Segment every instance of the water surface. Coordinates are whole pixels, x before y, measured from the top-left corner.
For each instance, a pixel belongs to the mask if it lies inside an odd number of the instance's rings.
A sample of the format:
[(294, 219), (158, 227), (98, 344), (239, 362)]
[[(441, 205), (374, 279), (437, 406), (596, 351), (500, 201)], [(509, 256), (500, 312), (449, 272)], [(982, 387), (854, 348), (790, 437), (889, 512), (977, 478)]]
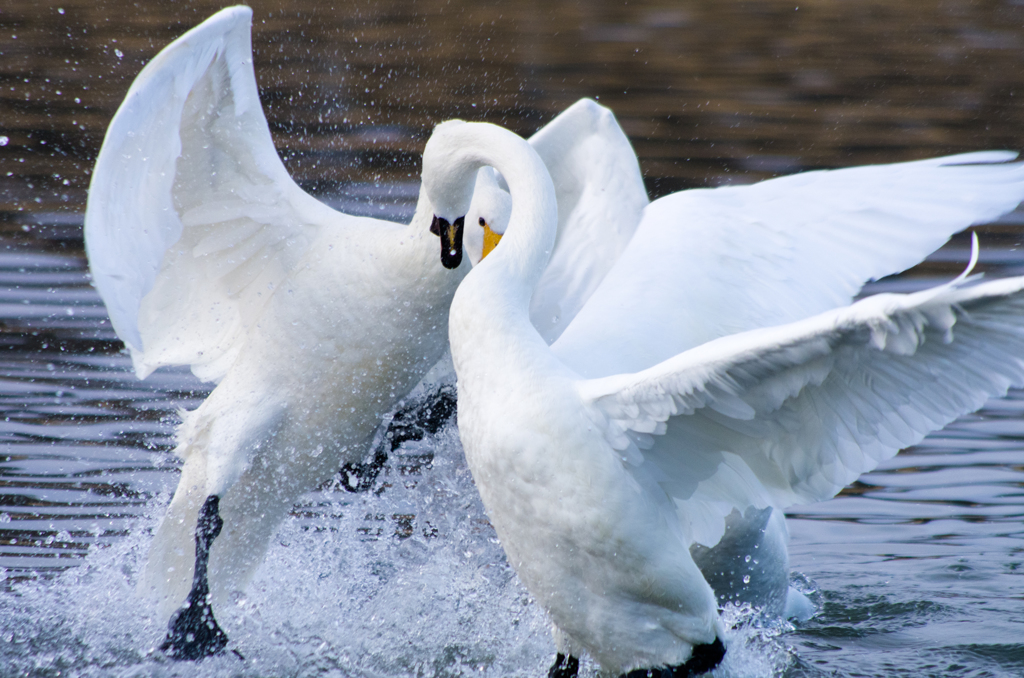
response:
[[(149, 536), (176, 482), (178, 462), (170, 452), (178, 409), (195, 407), (210, 390), (184, 370), (166, 370), (137, 381), (89, 280), (81, 242), (81, 218), (90, 169), (110, 117), (142, 64), (171, 39), (221, 7), (217, 3), (39, 2), (11, 0), (0, 11), (0, 573), (0, 675), (417, 675), (544, 676), (553, 651), (544, 619), (508, 566), (471, 485), (454, 428), (400, 450), (370, 495), (353, 495), (332, 486), (306, 497), (281, 528), (252, 587), (221, 620), (246, 661), (228, 655), (196, 666), (171, 664), (152, 652), (165, 632), (131, 591)], [(286, 164), (303, 186), (344, 211), (406, 219), (417, 192), (419, 154), (433, 124), (449, 117), (494, 121), (528, 135), (582, 95), (596, 97), (615, 111), (634, 145), (652, 195), (687, 187), (750, 181), (799, 170), (908, 159), (988, 148), (1024, 149), (1024, 7), (1015, 2), (588, 2), (354, 2), (331, 8), (320, 2), (254, 3), (257, 74), (271, 127)], [(756, 628), (743, 621), (725, 676), (1024, 676), (1024, 395), (1014, 391), (882, 465), (831, 501), (790, 512), (792, 569), (821, 606), (818, 616), (794, 627)], [(982, 228), (982, 266), (991, 276), (1024, 273), (1019, 213)], [(962, 236), (911, 274), (873, 287), (906, 291), (956, 274), (967, 258)]]

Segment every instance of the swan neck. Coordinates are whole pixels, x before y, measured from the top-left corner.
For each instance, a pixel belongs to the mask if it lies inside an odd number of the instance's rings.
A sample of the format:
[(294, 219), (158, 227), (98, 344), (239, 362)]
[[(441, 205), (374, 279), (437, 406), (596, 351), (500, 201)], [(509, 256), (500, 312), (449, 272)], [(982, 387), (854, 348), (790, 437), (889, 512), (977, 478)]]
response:
[(483, 270), (503, 271), (501, 283), (509, 295), (524, 296), (526, 306), (554, 248), (557, 225), (557, 204), (555, 190), (546, 166), (533, 148), (518, 135), (493, 125), (466, 123), (451, 140), (454, 163), (438, 170), (448, 181), (446, 186), (460, 186), (472, 191), (478, 170), (486, 165), (492, 167), (502, 174), (509, 188), (512, 206), (508, 225), (500, 245), (477, 266)]
[[(521, 158), (513, 158), (511, 164), (504, 159), (495, 165), (505, 178), (512, 197), (512, 208), (506, 233), (503, 238), (506, 243), (504, 258), (516, 269), (515, 274), (529, 292), (528, 300), (548, 263), (555, 245), (557, 226), (557, 204), (555, 190), (546, 167), (536, 153), (523, 141), (531, 153)], [(513, 167), (502, 167), (508, 163)], [(499, 254), (497, 248), (493, 254)]]

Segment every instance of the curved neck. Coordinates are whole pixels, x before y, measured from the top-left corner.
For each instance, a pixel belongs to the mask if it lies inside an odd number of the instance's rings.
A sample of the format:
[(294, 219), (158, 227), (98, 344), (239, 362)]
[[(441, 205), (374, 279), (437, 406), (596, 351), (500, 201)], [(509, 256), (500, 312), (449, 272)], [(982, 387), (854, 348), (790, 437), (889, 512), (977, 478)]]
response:
[(508, 272), (523, 287), (527, 307), (535, 287), (548, 263), (555, 245), (558, 221), (556, 193), (546, 165), (524, 139), (514, 137), (518, 142), (510, 151), (486, 162), (501, 173), (508, 184), (512, 200), (512, 207), (507, 228), (501, 243), (482, 264), (494, 257), (495, 265), (508, 266)]
[(541, 158), (527, 142), (517, 135), (497, 126), (480, 123), (461, 123), (444, 131), (447, 152), (438, 153), (439, 163), (428, 173), (426, 155), (424, 175), (439, 180), (440, 186), (455, 187), (462, 192), (453, 198), (465, 212), (475, 183), (477, 171), (484, 166), (491, 166), (500, 172), (508, 184), (512, 199), (512, 208), (508, 226), (499, 246), (477, 266), (481, 273), (487, 271), (500, 276), (504, 294), (516, 300), (516, 305), (527, 308), (535, 286), (547, 264), (554, 246), (557, 227), (557, 202), (553, 183)]

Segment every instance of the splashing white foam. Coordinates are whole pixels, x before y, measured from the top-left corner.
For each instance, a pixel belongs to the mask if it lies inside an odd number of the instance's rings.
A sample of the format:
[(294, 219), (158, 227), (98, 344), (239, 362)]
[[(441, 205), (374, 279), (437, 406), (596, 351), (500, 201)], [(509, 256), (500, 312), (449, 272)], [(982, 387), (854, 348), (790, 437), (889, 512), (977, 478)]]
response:
[(157, 650), (166, 629), (134, 595), (134, 581), (144, 561), (149, 539), (168, 497), (155, 501), (149, 515), (135, 524), (130, 535), (110, 548), (91, 552), (83, 565), (54, 578), (17, 583), (0, 601), (0, 659), (12, 672), (27, 675), (215, 676), (284, 675), (361, 676), (543, 675), (554, 654), (547, 622), (507, 564), (477, 496), (453, 427), (428, 441), (435, 460), (420, 474), (403, 475), (404, 461), (423, 451), (424, 442), (405, 447), (389, 464), (382, 494), (353, 495), (328, 489), (313, 495), (283, 524), (246, 594), (218, 613), (219, 622), (244, 660), (231, 653), (195, 664), (169, 662)]
[[(91, 552), (83, 565), (54, 578), (19, 583), (0, 598), (0, 660), (8, 674), (34, 676), (465, 676), (545, 676), (554, 654), (548, 622), (509, 567), (474, 488), (453, 425), (428, 440), (404, 445), (389, 461), (380, 494), (354, 495), (330, 489), (311, 495), (282, 526), (246, 594), (218, 613), (218, 620), (230, 639), (232, 652), (197, 664), (170, 662), (157, 649), (167, 628), (135, 597), (134, 588), (153, 530), (169, 498), (162, 495), (126, 538), (109, 548)], [(777, 636), (789, 627), (764, 623), (751, 609), (727, 609), (726, 624), (733, 628), (729, 654), (716, 676), (748, 677), (778, 675), (791, 659)], [(432, 464), (417, 473), (414, 461), (427, 451), (435, 452)], [(594, 676), (594, 666), (584, 658), (580, 676)]]

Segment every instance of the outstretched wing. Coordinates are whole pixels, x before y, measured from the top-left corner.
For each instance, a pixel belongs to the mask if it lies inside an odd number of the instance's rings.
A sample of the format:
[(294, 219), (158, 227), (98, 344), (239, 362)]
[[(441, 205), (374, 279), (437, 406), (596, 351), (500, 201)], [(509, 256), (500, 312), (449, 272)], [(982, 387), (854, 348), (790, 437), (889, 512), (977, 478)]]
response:
[(259, 100), (252, 62), (250, 35), (251, 10), (242, 6), (223, 10), (170, 44), (145, 67), (133, 84), (109, 128), (92, 176), (85, 225), (86, 247), (95, 284), (107, 306), (115, 330), (130, 349), (138, 376), (144, 377), (161, 365), (188, 364), (204, 380), (220, 380), (240, 349), (246, 331), (257, 319), (273, 292), (300, 263), (314, 235), (324, 226), (342, 226), (351, 218), (331, 210), (303, 192), (288, 175), (275, 150)]
[(584, 305), (633, 237), (648, 199), (634, 151), (611, 111), (588, 99), (581, 99), (534, 135), (529, 142), (545, 162), (554, 184), (558, 203), (559, 221), (556, 243), (550, 261), (535, 290), (530, 309), (531, 320), (549, 344), (556, 339)]
[(976, 223), (985, 223), (1014, 208), (1024, 197), (1024, 163), (1005, 164), (1016, 155), (1008, 152), (984, 152), (906, 163), (803, 173), (750, 185), (685, 191), (654, 201), (646, 209), (636, 235), (589, 302), (552, 348), (566, 363), (587, 377), (638, 371), (712, 339), (747, 330), (792, 322), (849, 303), (866, 281), (899, 272), (921, 261), (954, 233)]
[(881, 295), (789, 325), (747, 332), (712, 341), (639, 373), (580, 382), (580, 392), (605, 427), (607, 440), (623, 454), (627, 468), (652, 475), (675, 501), (681, 522), (696, 542), (712, 547), (723, 534), (725, 517), (734, 509), (782, 507), (830, 498), (858, 476), (962, 414), (977, 409), (989, 399), (1024, 383), (1024, 278), (1012, 278), (969, 286), (960, 281), (911, 295)]

